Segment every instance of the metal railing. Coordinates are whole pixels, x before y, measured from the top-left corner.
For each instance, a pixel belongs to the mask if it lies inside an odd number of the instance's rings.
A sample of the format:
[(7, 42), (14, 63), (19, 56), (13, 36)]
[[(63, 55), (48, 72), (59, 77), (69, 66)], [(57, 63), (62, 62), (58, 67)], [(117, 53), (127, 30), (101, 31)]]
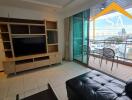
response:
[(127, 60), (128, 60), (132, 61), (132, 41), (126, 41), (120, 42), (122, 41), (108, 40), (89, 40), (89, 45), (92, 52), (97, 52), (95, 51), (102, 50), (104, 48), (110, 48), (114, 50), (116, 55), (117, 56), (122, 59)]

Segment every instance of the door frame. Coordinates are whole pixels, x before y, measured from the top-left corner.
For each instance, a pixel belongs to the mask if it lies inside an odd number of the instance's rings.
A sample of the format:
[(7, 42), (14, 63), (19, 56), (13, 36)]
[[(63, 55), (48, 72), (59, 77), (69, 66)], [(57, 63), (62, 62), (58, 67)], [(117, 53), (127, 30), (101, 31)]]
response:
[[(83, 61), (84, 58), (83, 57), (84, 56), (83, 53), (84, 47), (83, 43), (84, 35), (84, 12), (81, 13), (83, 13), (82, 20), (82, 29), (83, 27), (82, 32), (82, 43), (81, 41), (82, 45), (82, 49), (81, 47), (82, 50), (82, 61), (80, 61), (74, 58), (74, 49), (75, 51), (74, 44), (74, 24), (73, 25), (72, 24), (73, 30), (73, 61), (77, 62), (83, 65), (88, 66), (89, 60), (89, 53), (88, 55), (89, 51), (88, 53), (89, 49), (89, 24), (90, 26), (89, 21), (89, 17), (88, 17), (87, 21), (88, 19), (87, 32), (87, 61), (85, 64)], [(89, 11), (89, 15), (90, 17), (90, 9), (89, 9), (85, 11)], [(72, 22), (74, 23), (74, 17), (73, 15), (72, 19), (73, 21)]]

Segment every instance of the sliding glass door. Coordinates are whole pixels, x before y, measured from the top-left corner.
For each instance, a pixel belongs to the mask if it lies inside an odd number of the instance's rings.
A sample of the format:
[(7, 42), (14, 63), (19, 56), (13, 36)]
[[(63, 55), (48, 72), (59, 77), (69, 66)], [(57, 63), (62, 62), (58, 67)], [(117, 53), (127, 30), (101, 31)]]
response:
[(83, 52), (82, 53), (83, 48), (82, 50), (83, 46), (82, 43), (83, 39), (82, 35), (83, 37), (82, 31), (83, 33), (83, 24), (82, 13), (80, 13), (78, 14), (73, 16), (73, 47), (74, 45), (73, 50), (73, 57), (74, 59), (79, 61), (82, 62)]
[(89, 34), (88, 36), (89, 32), (89, 17), (90, 13), (89, 15), (90, 11), (88, 10), (84, 12), (83, 13), (83, 63), (88, 64), (88, 54), (89, 40)]
[(89, 23), (88, 17), (89, 19), (90, 12), (91, 11), (87, 10), (86, 11), (79, 13), (73, 16), (73, 59), (85, 64), (89, 63), (88, 62), (88, 43), (89, 45), (88, 41)]

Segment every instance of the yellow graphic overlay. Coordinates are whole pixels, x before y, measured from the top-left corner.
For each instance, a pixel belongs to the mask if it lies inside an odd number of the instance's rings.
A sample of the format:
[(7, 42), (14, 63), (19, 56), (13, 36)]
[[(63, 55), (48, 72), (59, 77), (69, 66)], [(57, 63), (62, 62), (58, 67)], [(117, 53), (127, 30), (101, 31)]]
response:
[(125, 10), (125, 9), (121, 7), (121, 6), (114, 2), (111, 3), (111, 4), (104, 9), (98, 14), (92, 17), (91, 16), (91, 20), (93, 20), (93, 39), (95, 39), (95, 19), (108, 13), (111, 11), (115, 10), (116, 11), (122, 14), (131, 19), (132, 19), (132, 15), (130, 14), (126, 11)]

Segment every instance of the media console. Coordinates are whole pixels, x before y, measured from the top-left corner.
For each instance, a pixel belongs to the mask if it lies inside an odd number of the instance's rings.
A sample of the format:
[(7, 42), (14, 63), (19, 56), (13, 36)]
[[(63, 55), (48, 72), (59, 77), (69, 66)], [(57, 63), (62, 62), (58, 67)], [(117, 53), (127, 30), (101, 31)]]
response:
[(62, 60), (62, 58), (58, 48), (58, 38), (57, 21), (37, 20), (18, 19), (12, 18), (0, 18), (0, 48), (0, 54), (1, 52), (0, 58), (4, 68), (5, 73), (9, 74), (27, 70), (44, 66), (53, 64), (60, 63)]

